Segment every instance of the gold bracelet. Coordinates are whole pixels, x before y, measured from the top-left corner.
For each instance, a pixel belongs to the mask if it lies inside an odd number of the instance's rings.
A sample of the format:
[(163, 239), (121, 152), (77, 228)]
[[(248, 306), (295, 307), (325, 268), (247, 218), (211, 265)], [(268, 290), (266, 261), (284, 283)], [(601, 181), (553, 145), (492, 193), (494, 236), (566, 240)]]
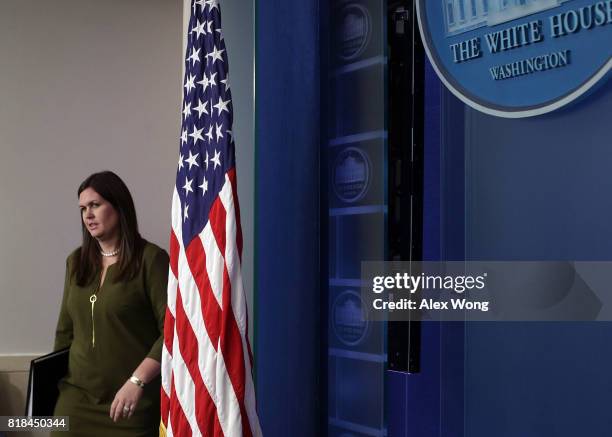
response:
[(129, 381), (138, 386), (141, 388), (143, 388), (145, 387), (145, 383), (144, 382), (134, 375), (132, 375), (129, 379)]

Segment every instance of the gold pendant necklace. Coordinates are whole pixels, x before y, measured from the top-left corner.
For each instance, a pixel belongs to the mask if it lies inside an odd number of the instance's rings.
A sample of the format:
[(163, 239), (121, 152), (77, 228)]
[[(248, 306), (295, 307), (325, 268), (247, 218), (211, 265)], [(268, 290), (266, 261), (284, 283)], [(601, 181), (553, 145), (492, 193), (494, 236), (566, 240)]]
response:
[(95, 327), (94, 314), (94, 310), (95, 304), (97, 300), (96, 291), (94, 291), (94, 292), (90, 297), (89, 299), (91, 304), (91, 308), (92, 326), (92, 348), (95, 348)]
[(91, 306), (92, 330), (92, 348), (95, 348), (95, 327), (94, 312), (95, 304), (97, 300), (97, 293), (101, 291), (102, 286), (107, 274), (109, 266), (103, 268), (100, 274), (100, 282), (98, 287), (93, 292), (89, 299)]

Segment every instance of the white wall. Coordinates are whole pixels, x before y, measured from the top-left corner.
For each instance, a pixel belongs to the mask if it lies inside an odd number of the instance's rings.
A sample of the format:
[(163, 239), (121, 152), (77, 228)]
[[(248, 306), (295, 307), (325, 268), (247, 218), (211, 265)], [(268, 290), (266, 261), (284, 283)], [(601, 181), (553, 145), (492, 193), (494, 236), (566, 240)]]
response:
[(181, 5), (179, 1), (157, 0), (80, 0), (0, 1), (0, 202), (2, 209), (0, 219), (0, 354), (39, 354), (51, 350), (61, 297), (66, 255), (80, 244), (80, 227), (76, 190), (81, 181), (92, 172), (104, 169), (114, 170), (126, 181), (135, 199), (142, 235), (167, 249), (170, 224), (170, 198), (174, 182), (180, 118), (181, 66)]

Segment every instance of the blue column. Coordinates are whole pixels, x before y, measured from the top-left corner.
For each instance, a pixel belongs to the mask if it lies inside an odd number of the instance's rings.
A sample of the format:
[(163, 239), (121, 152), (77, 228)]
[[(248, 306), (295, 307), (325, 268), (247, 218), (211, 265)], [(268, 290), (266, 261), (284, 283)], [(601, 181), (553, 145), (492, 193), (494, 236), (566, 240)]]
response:
[(255, 210), (256, 246), (255, 250), (256, 324), (255, 340), (257, 401), (263, 432), (266, 437), (310, 437), (319, 435), (319, 412), (322, 387), (319, 383), (320, 296), (319, 285), (319, 100), (318, 0), (291, 2), (284, 0), (265, 0), (256, 3), (256, 117)]

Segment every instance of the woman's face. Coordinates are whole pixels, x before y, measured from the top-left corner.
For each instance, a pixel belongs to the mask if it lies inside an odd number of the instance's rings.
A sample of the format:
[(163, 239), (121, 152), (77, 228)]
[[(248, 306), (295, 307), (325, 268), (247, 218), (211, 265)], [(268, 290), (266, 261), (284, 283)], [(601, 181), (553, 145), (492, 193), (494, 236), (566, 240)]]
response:
[(106, 241), (118, 237), (119, 229), (119, 215), (112, 205), (92, 188), (87, 188), (81, 192), (79, 199), (79, 205), (81, 212), (83, 222), (92, 237), (100, 241)]

